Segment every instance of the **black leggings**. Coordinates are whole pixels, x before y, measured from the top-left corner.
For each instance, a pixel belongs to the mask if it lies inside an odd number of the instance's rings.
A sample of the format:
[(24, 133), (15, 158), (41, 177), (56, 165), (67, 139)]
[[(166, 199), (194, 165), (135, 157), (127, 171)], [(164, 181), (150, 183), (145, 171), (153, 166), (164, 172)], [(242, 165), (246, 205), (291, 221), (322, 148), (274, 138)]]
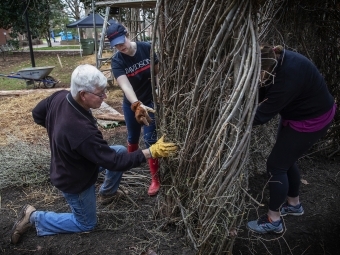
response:
[(280, 206), (285, 202), (287, 195), (290, 197), (295, 197), (299, 196), (300, 180), (300, 173), (298, 168), (296, 162), (308, 149), (322, 137), (325, 135), (331, 123), (330, 123), (320, 131), (309, 133), (304, 133), (296, 131), (289, 126), (283, 127), (280, 122), (276, 142), (267, 160), (267, 172), (269, 175), (269, 186), (270, 194), (269, 209), (273, 211), (279, 211)]

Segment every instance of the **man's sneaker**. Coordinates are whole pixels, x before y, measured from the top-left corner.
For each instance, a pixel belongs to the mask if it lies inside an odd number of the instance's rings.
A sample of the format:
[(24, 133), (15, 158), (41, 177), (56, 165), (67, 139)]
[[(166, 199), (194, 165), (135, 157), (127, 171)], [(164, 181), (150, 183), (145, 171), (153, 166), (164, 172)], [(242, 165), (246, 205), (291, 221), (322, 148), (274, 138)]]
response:
[(250, 230), (260, 234), (273, 233), (274, 233), (278, 234), (283, 232), (283, 226), (282, 221), (281, 219), (277, 221), (271, 221), (268, 216), (267, 214), (266, 214), (262, 216), (257, 220), (251, 221), (247, 223), (247, 228)]
[(19, 214), (18, 218), (13, 227), (11, 233), (11, 243), (15, 244), (18, 243), (18, 242), (20, 238), (32, 225), (30, 222), (30, 217), (33, 212), (37, 210), (32, 206), (30, 205), (26, 205), (24, 206), (23, 206)]
[(282, 217), (283, 216), (290, 215), (299, 216), (304, 214), (304, 210), (301, 204), (301, 203), (295, 206), (289, 205), (288, 202), (286, 202), (282, 205), (280, 213)]
[(102, 205), (106, 205), (111, 203), (116, 199), (118, 199), (124, 196), (124, 195), (128, 195), (129, 193), (126, 189), (122, 188), (120, 188), (113, 194), (107, 195), (99, 194), (97, 199), (98, 203)]

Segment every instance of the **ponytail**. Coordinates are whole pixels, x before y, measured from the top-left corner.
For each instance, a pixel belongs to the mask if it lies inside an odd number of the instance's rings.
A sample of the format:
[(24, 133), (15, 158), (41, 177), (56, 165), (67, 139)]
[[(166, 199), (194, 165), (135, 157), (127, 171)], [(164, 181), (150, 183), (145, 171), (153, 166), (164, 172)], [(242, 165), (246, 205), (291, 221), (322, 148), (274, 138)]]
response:
[(278, 45), (273, 47), (273, 52), (274, 50), (275, 54), (281, 54), (282, 53), (284, 49), (282, 45)]

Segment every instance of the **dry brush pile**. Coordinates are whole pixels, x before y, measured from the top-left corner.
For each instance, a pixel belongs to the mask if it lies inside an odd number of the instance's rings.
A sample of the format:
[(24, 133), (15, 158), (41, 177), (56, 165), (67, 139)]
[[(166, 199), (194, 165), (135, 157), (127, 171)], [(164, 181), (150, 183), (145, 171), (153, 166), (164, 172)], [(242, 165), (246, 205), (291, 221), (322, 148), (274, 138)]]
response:
[(221, 254), (232, 249), (233, 235), (238, 229), (244, 215), (245, 201), (248, 174), (246, 168), (250, 142), (251, 126), (257, 99), (257, 82), (259, 73), (258, 40), (256, 20), (256, 7), (252, 1), (191, 1), (165, 0), (157, 2), (155, 24), (159, 32), (159, 53), (161, 64), (160, 88), (158, 126), (162, 133), (167, 133), (169, 138), (176, 141), (181, 147), (177, 158), (162, 163), (162, 179), (165, 195), (160, 208), (165, 217), (181, 219), (177, 223), (185, 228), (188, 238), (200, 254)]
[(36, 93), (15, 97), (0, 97), (0, 104), (1, 108), (0, 115), (0, 159), (1, 163), (0, 180), (0, 190), (6, 188), (18, 185), (26, 185), (32, 183), (40, 183), (46, 181), (48, 177), (50, 154), (48, 144), (48, 140), (45, 129), (35, 124), (34, 124), (31, 111), (38, 101), (46, 97), (46, 93)]

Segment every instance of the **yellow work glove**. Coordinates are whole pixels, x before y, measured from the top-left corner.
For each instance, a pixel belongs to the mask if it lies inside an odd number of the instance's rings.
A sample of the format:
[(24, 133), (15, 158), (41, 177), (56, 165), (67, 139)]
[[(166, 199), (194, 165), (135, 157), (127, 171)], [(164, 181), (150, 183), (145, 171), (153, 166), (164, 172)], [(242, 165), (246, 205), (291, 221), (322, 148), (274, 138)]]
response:
[(176, 153), (178, 148), (176, 144), (171, 142), (167, 143), (168, 142), (164, 142), (164, 136), (162, 136), (157, 142), (149, 147), (149, 150), (152, 158), (168, 157)]

